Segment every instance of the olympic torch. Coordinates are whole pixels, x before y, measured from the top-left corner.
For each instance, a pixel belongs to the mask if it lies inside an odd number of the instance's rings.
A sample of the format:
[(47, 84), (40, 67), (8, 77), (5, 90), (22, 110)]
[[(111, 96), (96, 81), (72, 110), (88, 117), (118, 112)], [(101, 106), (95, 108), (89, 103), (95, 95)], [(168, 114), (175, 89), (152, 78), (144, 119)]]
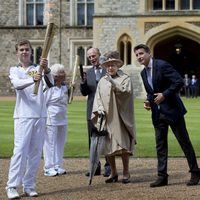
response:
[(69, 97), (68, 100), (69, 105), (71, 102), (72, 102), (74, 89), (75, 80), (78, 68), (80, 61), (80, 59), (78, 55), (76, 55), (74, 66), (73, 75), (72, 76), (72, 80), (70, 84), (70, 89), (69, 87), (70, 91)]
[[(44, 42), (42, 50), (42, 54), (41, 57), (43, 58), (47, 58), (50, 48), (52, 43), (56, 28), (56, 25), (53, 23), (48, 23), (45, 36)], [(34, 91), (32, 92), (36, 95), (37, 95), (40, 82), (41, 81), (37, 81), (36, 83), (35, 81)], [(40, 66), (39, 65), (38, 74), (42, 74), (43, 68)]]

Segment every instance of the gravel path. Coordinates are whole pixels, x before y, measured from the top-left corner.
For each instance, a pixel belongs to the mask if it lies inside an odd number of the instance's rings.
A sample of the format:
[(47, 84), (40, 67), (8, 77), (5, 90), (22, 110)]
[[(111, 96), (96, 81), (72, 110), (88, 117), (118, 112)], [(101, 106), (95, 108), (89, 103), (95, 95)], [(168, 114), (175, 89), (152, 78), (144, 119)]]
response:
[[(40, 196), (34, 199), (43, 200), (99, 200), (152, 200), (173, 199), (182, 200), (200, 200), (200, 185), (191, 187), (187, 187), (185, 183), (189, 180), (190, 176), (188, 172), (188, 167), (185, 158), (179, 158), (169, 159), (168, 169), (169, 177), (169, 185), (164, 187), (156, 188), (150, 188), (149, 185), (156, 178), (156, 160), (154, 159), (145, 158), (141, 159), (133, 158), (130, 161), (131, 183), (125, 185), (121, 183), (122, 175), (122, 166), (121, 159), (117, 158), (117, 165), (119, 176), (119, 183), (105, 184), (105, 178), (102, 176), (95, 176), (91, 186), (88, 186), (88, 178), (84, 175), (87, 170), (88, 163), (88, 159), (82, 158), (64, 159), (64, 166), (67, 170), (67, 174), (62, 176), (52, 177), (44, 177), (43, 172), (43, 161), (42, 159), (36, 182), (36, 189)], [(10, 159), (1, 159), (0, 178), (0, 199), (2, 200), (7, 199), (5, 189)], [(23, 197), (21, 199), (29, 199), (31, 198)], [(102, 159), (102, 164), (104, 164), (104, 159)]]

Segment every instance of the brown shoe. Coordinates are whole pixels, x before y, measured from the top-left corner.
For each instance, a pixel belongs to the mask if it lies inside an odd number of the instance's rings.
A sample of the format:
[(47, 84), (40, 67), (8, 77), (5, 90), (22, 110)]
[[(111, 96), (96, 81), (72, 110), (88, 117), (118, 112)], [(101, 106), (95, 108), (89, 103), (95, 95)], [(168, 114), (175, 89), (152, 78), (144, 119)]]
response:
[(200, 174), (198, 173), (191, 173), (191, 177), (189, 181), (186, 185), (189, 186), (197, 185), (199, 182), (200, 178)]
[(150, 184), (150, 187), (159, 187), (168, 185), (168, 178), (162, 177), (158, 177), (158, 179), (154, 182)]

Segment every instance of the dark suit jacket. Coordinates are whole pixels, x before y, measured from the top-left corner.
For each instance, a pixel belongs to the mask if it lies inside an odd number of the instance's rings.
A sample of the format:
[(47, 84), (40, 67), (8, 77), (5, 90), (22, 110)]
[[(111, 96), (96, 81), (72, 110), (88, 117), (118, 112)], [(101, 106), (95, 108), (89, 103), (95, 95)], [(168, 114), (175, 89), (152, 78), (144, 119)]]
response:
[[(87, 120), (91, 120), (91, 116), (93, 105), (94, 98), (97, 86), (95, 71), (94, 67), (93, 67), (87, 70), (87, 81), (82, 84), (80, 84), (80, 90), (83, 96), (87, 96), (88, 94), (87, 105)], [(102, 70), (102, 73), (101, 77), (105, 75), (106, 73), (106, 71), (104, 67)]]
[[(157, 124), (160, 115), (170, 121), (174, 122), (180, 118), (187, 112), (179, 96), (179, 92), (182, 87), (184, 83), (182, 78), (178, 72), (168, 63), (165, 61), (161, 60), (153, 59), (153, 63), (152, 80), (153, 86), (153, 90), (148, 83), (146, 72), (145, 68), (141, 72), (141, 76), (143, 80), (144, 86), (146, 90), (147, 94), (147, 99), (150, 103), (151, 104), (152, 116), (152, 120), (154, 125)], [(165, 99), (161, 104), (160, 102), (159, 108), (154, 102), (154, 93), (163, 93)]]

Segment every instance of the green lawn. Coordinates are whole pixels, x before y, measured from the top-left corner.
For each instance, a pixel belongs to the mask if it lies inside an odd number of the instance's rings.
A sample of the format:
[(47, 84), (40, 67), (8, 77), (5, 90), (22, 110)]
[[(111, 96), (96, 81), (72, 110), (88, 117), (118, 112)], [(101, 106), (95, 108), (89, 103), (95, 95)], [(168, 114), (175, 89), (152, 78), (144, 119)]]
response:
[[(71, 102), (73, 103), (68, 106), (68, 121), (69, 121), (67, 142), (65, 148), (65, 157), (88, 157), (88, 140), (86, 124), (86, 100), (79, 100)], [(137, 144), (135, 150), (135, 157), (155, 157), (155, 146), (154, 131), (151, 122), (151, 113), (143, 109), (143, 100), (137, 99), (135, 101), (135, 116), (136, 120), (137, 140)], [(0, 157), (9, 157), (12, 155), (13, 143), (13, 118), (12, 118), (14, 106), (15, 101), (0, 101)], [(188, 111), (186, 116), (186, 120), (188, 131), (197, 155), (199, 158), (200, 154), (200, 148), (199, 115), (200, 106), (199, 105), (199, 99), (188, 99), (182, 98)], [(169, 130), (169, 156), (184, 156), (173, 134)]]

